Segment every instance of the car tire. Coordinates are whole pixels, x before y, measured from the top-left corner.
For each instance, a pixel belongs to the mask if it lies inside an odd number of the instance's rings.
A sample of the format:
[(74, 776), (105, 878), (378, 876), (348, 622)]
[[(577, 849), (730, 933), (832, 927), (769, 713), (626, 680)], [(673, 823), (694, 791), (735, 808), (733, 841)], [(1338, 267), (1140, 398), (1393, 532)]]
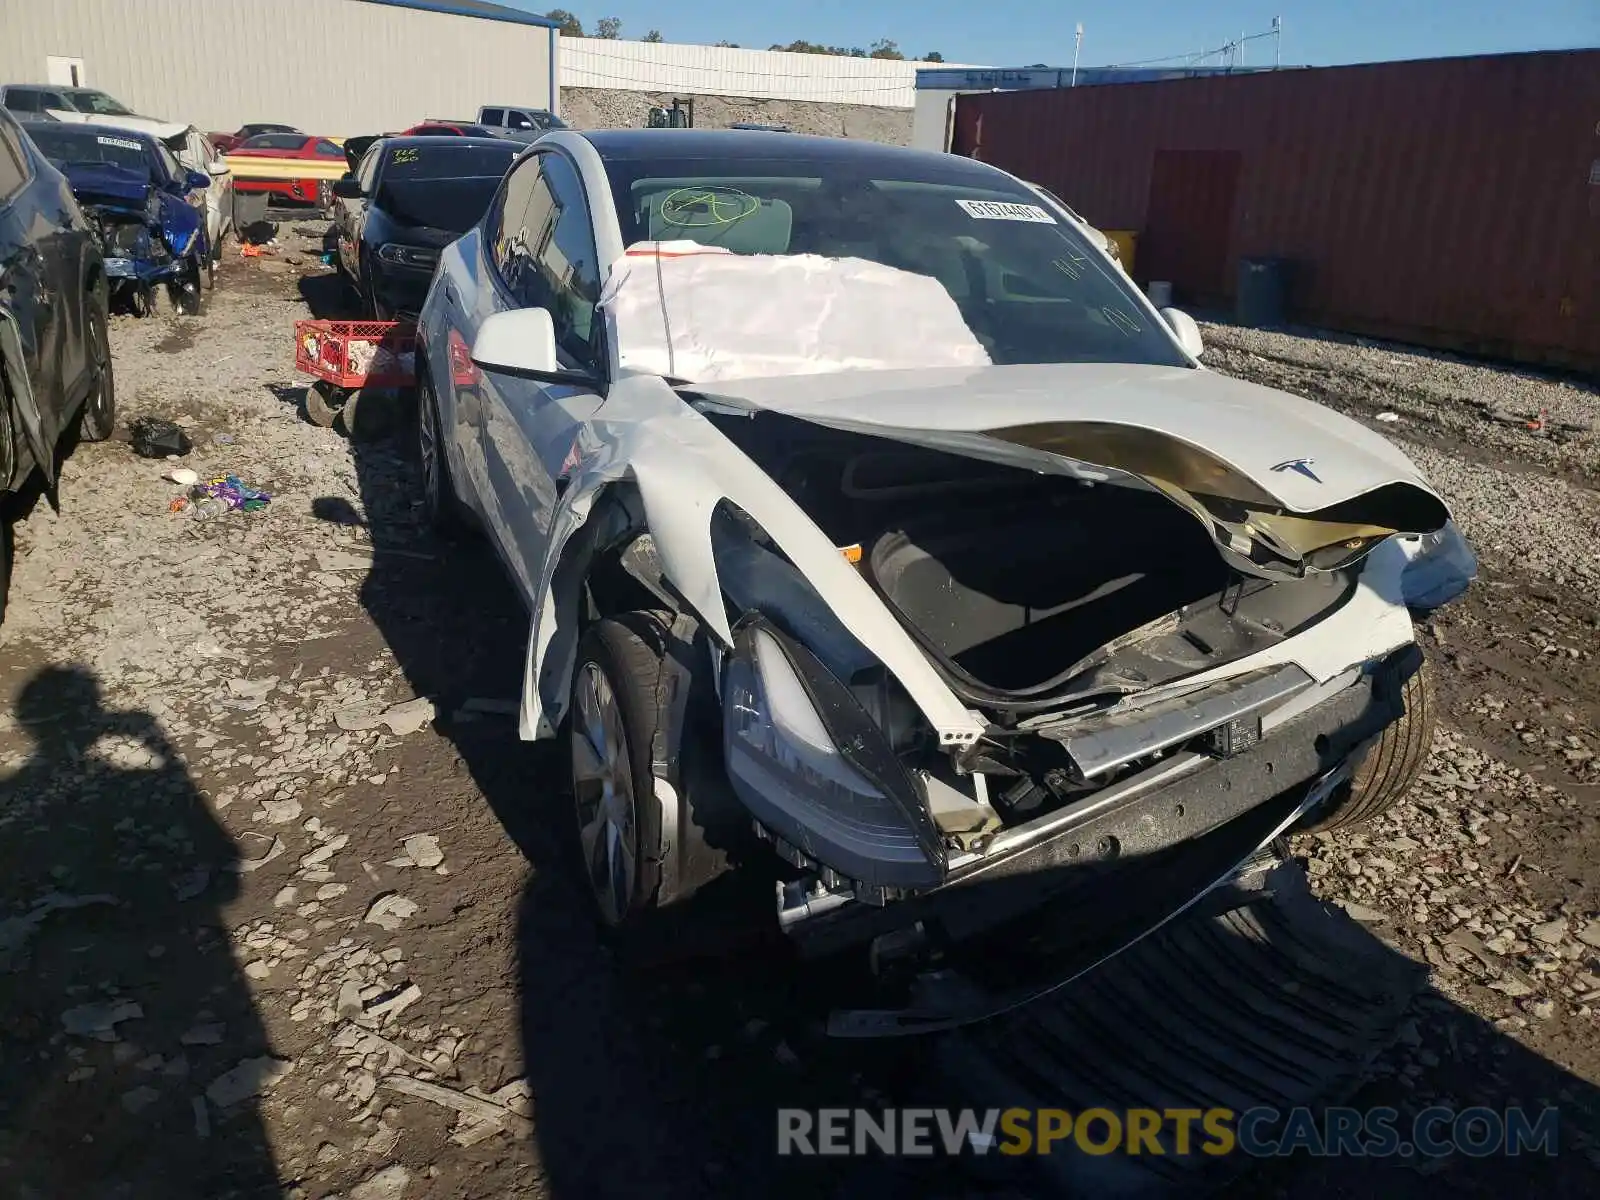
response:
[(360, 282), (361, 310), (364, 320), (382, 321), (392, 319), (378, 301), (369, 260), (363, 255), (360, 265)]
[(424, 517), (434, 532), (447, 538), (455, 538), (466, 532), (469, 526), (456, 492), (443, 437), (437, 399), (433, 383), (425, 364), (418, 360), (415, 410), (417, 455), (422, 478)]
[(13, 544), (10, 513), (6, 511), (9, 506), (3, 503), (8, 497), (6, 493), (0, 491), (0, 625), (3, 625), (6, 614), (14, 548)]
[(99, 381), (83, 402), (77, 417), (76, 440), (80, 442), (101, 442), (110, 438), (115, 429), (116, 409), (114, 369), (109, 340), (108, 325), (105, 307), (95, 298), (90, 298), (87, 315), (89, 352), (99, 369)]
[(304, 402), (304, 416), (308, 422), (321, 428), (333, 429), (341, 410), (348, 398), (343, 390), (322, 380), (316, 380), (306, 390)]
[(655, 855), (661, 839), (661, 814), (654, 791), (650, 748), (662, 716), (658, 695), (663, 665), (664, 613), (636, 612), (594, 622), (580, 638), (565, 729), (568, 748), (577, 864), (602, 927), (620, 934), (638, 929), (657, 908), (661, 866)]
[(1339, 789), (1324, 806), (1314, 811), (1301, 828), (1304, 832), (1324, 832), (1366, 823), (1380, 816), (1400, 801), (1420, 776), (1431, 748), (1436, 724), (1435, 686), (1430, 665), (1425, 658), (1419, 667), (1402, 685), (1403, 714), (1380, 733), (1356, 764), (1349, 787)]

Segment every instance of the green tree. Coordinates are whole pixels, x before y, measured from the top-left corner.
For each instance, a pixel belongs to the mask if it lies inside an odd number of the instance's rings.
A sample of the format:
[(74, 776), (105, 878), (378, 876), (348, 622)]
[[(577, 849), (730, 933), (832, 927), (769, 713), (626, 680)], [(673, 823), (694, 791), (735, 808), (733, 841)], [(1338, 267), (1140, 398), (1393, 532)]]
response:
[(544, 14), (548, 19), (559, 23), (559, 31), (563, 36), (574, 37), (584, 37), (584, 30), (582, 24), (578, 17), (566, 10), (557, 8)]
[(607, 40), (616, 40), (620, 38), (622, 23), (619, 17), (603, 17), (598, 20), (596, 28), (596, 37)]
[(941, 53), (937, 51), (930, 51), (924, 57), (924, 61), (937, 63), (941, 63), (945, 61)]
[(881, 39), (872, 44), (867, 57), (883, 60), (904, 60), (904, 54), (899, 50), (896, 42), (888, 39)]
[(664, 38), (659, 30), (652, 29), (643, 37), (642, 41), (648, 43), (660, 43), (664, 42)]
[(720, 40), (713, 44), (717, 47), (726, 48), (741, 48), (738, 43), (727, 40)]

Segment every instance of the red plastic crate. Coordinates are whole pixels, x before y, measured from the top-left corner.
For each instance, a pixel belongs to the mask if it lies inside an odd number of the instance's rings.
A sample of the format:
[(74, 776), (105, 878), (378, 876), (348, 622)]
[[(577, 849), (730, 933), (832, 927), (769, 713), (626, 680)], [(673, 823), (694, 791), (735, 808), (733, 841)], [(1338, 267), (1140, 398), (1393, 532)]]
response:
[(296, 369), (342, 388), (377, 387), (405, 387), (414, 384), (415, 325), (407, 322), (380, 321), (301, 320), (294, 325)]

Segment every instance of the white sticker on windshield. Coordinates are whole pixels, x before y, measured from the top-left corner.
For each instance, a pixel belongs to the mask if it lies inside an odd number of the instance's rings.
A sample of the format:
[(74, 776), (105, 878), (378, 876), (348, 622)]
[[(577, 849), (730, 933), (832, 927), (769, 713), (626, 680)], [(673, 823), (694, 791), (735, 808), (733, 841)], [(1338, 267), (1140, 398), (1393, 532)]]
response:
[(1007, 202), (956, 200), (957, 204), (970, 216), (976, 219), (1016, 221), (1032, 223), (1057, 224), (1056, 219), (1040, 206)]
[(98, 144), (136, 151), (143, 150), (142, 144), (135, 140), (104, 136), (97, 136), (96, 140)]

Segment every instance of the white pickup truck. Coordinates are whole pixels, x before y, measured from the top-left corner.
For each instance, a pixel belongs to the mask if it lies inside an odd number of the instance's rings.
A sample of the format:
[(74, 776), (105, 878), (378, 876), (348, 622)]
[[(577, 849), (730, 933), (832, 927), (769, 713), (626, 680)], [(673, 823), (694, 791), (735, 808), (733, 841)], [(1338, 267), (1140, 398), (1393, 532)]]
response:
[(567, 129), (567, 125), (560, 117), (546, 109), (508, 106), (484, 106), (478, 112), (477, 123), (494, 130), (501, 135), (519, 140), (532, 141), (551, 129)]

